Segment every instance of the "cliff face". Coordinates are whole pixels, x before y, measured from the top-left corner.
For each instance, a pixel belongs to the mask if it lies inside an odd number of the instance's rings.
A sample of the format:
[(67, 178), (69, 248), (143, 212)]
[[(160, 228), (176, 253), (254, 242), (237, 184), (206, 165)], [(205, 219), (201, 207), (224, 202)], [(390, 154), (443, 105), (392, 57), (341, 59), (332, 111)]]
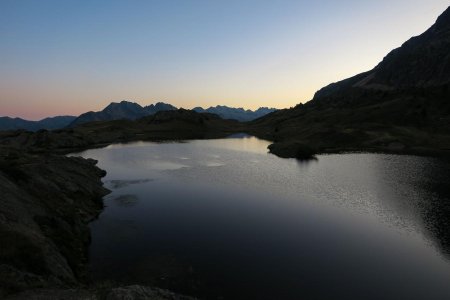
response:
[(95, 161), (80, 158), (48, 155), (37, 156), (9, 149), (0, 152), (0, 238), (2, 246), (0, 248), (0, 296), (17, 291), (41, 287), (70, 287), (87, 280), (87, 247), (90, 241), (88, 222), (98, 215), (103, 206), (101, 198), (109, 192), (103, 187), (100, 179), (106, 173), (95, 166)]

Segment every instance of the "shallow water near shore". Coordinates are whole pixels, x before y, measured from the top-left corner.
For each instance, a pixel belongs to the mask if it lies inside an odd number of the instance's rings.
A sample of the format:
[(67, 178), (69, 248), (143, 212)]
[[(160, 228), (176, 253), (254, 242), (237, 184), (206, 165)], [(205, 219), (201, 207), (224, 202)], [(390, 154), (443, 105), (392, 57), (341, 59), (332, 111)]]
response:
[(105, 148), (85, 151), (77, 155), (99, 160), (98, 166), (108, 172), (103, 182), (113, 192), (105, 198), (105, 209), (96, 221), (91, 223), (92, 239), (90, 250), (90, 263), (95, 281), (110, 281), (127, 284), (136, 283), (152, 285), (208, 299), (450, 299), (450, 226), (450, 190), (448, 183), (450, 163), (433, 158), (376, 154), (319, 155), (317, 160), (304, 162), (293, 159), (282, 159), (267, 153), (269, 142), (243, 135), (226, 139), (188, 141), (180, 143), (158, 143), (142, 142), (112, 145)]

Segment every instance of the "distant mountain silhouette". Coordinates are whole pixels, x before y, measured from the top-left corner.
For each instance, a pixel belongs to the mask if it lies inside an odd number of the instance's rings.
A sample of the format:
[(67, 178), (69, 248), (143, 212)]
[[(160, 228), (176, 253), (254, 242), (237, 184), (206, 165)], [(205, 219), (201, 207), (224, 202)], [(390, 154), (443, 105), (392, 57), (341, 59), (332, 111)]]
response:
[[(130, 120), (134, 120), (149, 116), (161, 111), (165, 111), (178, 110), (175, 106), (161, 102), (149, 105), (144, 107), (136, 103), (127, 101), (121, 101), (120, 103), (112, 102), (101, 111), (96, 112), (92, 111), (84, 113), (77, 117), (73, 116), (64, 116), (47, 118), (40, 121), (30, 121), (18, 118), (0, 117), (0, 130), (10, 130), (23, 129), (31, 131), (36, 131), (42, 129), (52, 130), (67, 127), (74, 127), (83, 124), (96, 121), (107, 121), (125, 119)], [(199, 107), (194, 108), (193, 111), (204, 113), (211, 113), (219, 116), (224, 119), (232, 119), (240, 121), (250, 121), (277, 110), (272, 108), (262, 107), (254, 111), (241, 108), (235, 108), (224, 106), (217, 106), (206, 109)]]
[(219, 115), (222, 119), (232, 119), (244, 122), (253, 120), (259, 118), (277, 110), (273, 108), (261, 107), (254, 111), (250, 110), (245, 110), (242, 108), (235, 108), (224, 106), (217, 105), (219, 106), (211, 107), (204, 109), (201, 107), (195, 107), (193, 110), (197, 112), (204, 113), (211, 113)]
[(277, 142), (272, 146), (272, 152), (291, 157), (296, 155), (305, 144), (322, 152), (331, 152), (343, 150), (379, 150), (411, 152), (426, 152), (430, 150), (444, 152), (450, 150), (450, 6), (426, 32), (405, 42), (401, 47), (392, 51), (373, 69), (342, 81), (328, 85), (317, 92), (312, 100), (304, 104), (300, 104), (293, 108), (273, 113), (253, 122), (255, 132), (264, 132), (265, 136)]
[(69, 126), (72, 127), (85, 123), (96, 121), (104, 121), (124, 119), (134, 120), (150, 115), (154, 114), (160, 111), (173, 110), (178, 109), (170, 104), (159, 102), (158, 103), (143, 107), (137, 103), (125, 101), (121, 101), (119, 104), (114, 102), (110, 104), (104, 109), (102, 111), (96, 112), (91, 111), (86, 113), (82, 114), (72, 122)]
[(57, 116), (55, 117), (51, 117), (43, 119), (39, 121), (33, 121), (25, 120), (20, 118), (0, 117), (0, 130), (13, 130), (22, 129), (31, 131), (35, 131), (43, 129), (50, 130), (61, 128), (65, 127), (77, 118), (74, 116)]

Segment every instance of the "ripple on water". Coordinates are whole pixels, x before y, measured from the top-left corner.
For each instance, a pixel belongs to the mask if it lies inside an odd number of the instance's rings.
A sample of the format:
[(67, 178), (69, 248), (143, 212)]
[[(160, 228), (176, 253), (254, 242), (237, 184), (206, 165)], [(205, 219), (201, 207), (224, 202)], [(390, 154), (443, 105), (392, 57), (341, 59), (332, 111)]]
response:
[(208, 298), (243, 299), (450, 299), (449, 228), (450, 165), (446, 162), (424, 157), (371, 154), (320, 155), (316, 161), (301, 162), (291, 159), (282, 159), (266, 153), (268, 142), (253, 138), (194, 141), (180, 144), (140, 143), (86, 151), (81, 155), (99, 160), (99, 166), (107, 171), (106, 183), (116, 188), (105, 200), (107, 207), (92, 225), (91, 261), (95, 279), (120, 280), (132, 276), (132, 284), (141, 281)]

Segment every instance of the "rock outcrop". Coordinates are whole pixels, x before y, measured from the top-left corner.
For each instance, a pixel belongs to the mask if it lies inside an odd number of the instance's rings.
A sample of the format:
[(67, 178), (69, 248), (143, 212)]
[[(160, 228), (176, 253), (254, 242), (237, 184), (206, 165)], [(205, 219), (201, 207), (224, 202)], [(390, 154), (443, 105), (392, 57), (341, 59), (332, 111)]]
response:
[(166, 290), (137, 285), (130, 286), (120, 287), (115, 288), (99, 289), (45, 289), (33, 290), (20, 293), (8, 297), (4, 300), (44, 300), (53, 299), (76, 300), (194, 300), (194, 298), (180, 295), (174, 293)]
[(96, 161), (75, 157), (69, 157), (46, 154), (35, 155), (12, 149), (1, 149), (0, 154), (0, 242), (0, 299), (10, 293), (34, 288), (51, 287), (71, 287), (87, 281), (88, 246), (90, 242), (88, 222), (97, 216), (103, 207), (102, 197), (109, 192), (102, 185), (101, 178), (106, 173), (95, 166)]

